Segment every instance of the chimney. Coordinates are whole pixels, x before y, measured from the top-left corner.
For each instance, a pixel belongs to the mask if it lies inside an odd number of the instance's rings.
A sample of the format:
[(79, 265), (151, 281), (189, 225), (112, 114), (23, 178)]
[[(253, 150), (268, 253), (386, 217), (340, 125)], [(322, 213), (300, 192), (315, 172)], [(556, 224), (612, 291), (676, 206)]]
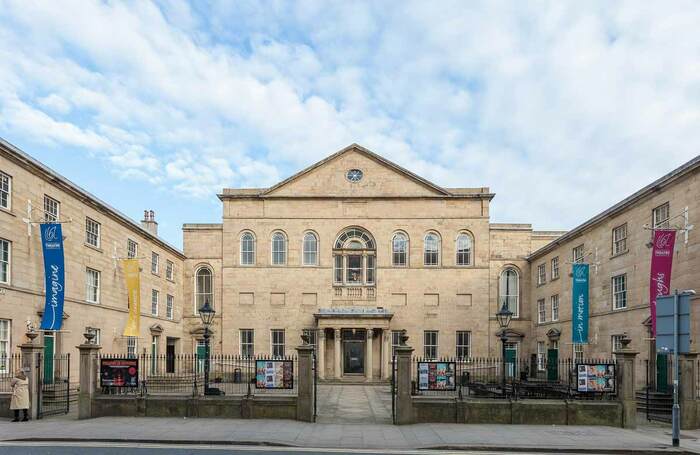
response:
[(141, 222), (141, 226), (155, 236), (159, 235), (158, 234), (158, 224), (155, 220), (155, 214), (153, 210), (144, 210), (144, 218)]

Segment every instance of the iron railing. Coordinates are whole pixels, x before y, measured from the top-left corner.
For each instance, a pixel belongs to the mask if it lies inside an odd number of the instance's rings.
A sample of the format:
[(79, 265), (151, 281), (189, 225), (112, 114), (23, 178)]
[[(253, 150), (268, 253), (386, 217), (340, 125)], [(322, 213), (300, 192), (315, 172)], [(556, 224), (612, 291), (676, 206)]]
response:
[(0, 356), (0, 393), (11, 393), (11, 381), (15, 374), (21, 367), (21, 353), (14, 353), (9, 356)]

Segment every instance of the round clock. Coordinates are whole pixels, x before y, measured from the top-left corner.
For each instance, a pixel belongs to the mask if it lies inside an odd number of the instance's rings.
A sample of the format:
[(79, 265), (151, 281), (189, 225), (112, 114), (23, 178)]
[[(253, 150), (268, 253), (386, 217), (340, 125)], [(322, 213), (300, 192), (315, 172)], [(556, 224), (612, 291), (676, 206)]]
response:
[(362, 171), (358, 169), (352, 169), (347, 171), (346, 178), (351, 182), (358, 182), (362, 179), (363, 175)]

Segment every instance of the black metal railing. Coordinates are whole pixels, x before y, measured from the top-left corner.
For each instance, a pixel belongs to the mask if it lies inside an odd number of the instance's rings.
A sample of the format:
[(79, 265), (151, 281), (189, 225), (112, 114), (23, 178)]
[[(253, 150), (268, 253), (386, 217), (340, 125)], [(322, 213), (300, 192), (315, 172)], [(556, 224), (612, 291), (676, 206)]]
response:
[(71, 379), (70, 374), (70, 354), (58, 354), (48, 355), (45, 353), (38, 353), (37, 366), (39, 370), (39, 376), (41, 380), (41, 399), (39, 405), (39, 417), (68, 413), (70, 409), (70, 396), (71, 390), (70, 383)]
[(9, 356), (0, 356), (0, 393), (11, 393), (11, 381), (15, 374), (21, 367), (21, 353), (14, 353)]

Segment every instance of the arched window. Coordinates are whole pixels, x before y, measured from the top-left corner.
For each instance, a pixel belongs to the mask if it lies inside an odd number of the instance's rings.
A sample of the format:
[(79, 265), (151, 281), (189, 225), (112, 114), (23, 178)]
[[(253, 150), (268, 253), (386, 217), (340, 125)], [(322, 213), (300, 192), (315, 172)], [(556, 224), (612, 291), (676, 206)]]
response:
[(303, 265), (318, 265), (318, 240), (315, 234), (311, 232), (307, 232), (303, 238)]
[(499, 297), (500, 297), (498, 311), (505, 302), (508, 309), (513, 313), (513, 317), (519, 317), (519, 274), (514, 268), (508, 267), (501, 272), (499, 286)]
[(392, 240), (392, 266), (403, 267), (407, 266), (408, 259), (409, 243), (407, 235), (401, 232), (395, 234)]
[(425, 235), (424, 242), (424, 265), (429, 266), (435, 266), (439, 265), (440, 247), (440, 238), (435, 232), (431, 232)]
[(272, 237), (272, 265), (285, 265), (287, 258), (287, 242), (286, 237), (283, 233), (279, 232), (275, 232)]
[(206, 266), (202, 266), (195, 272), (195, 304), (194, 313), (198, 314), (199, 310), (205, 303), (207, 300), (212, 307), (214, 305), (213, 296), (213, 274), (210, 268)]
[(460, 233), (457, 238), (456, 243), (456, 265), (461, 266), (465, 266), (472, 265), (472, 253), (473, 245), (472, 238), (469, 234), (465, 233)]
[(250, 232), (246, 232), (241, 236), (240, 243), (240, 265), (255, 265), (255, 239), (254, 235)]
[(333, 253), (334, 269), (334, 283), (337, 285), (374, 285), (375, 281), (376, 265), (376, 249), (374, 240), (369, 233), (360, 228), (353, 227), (345, 230), (339, 235), (334, 245)]

